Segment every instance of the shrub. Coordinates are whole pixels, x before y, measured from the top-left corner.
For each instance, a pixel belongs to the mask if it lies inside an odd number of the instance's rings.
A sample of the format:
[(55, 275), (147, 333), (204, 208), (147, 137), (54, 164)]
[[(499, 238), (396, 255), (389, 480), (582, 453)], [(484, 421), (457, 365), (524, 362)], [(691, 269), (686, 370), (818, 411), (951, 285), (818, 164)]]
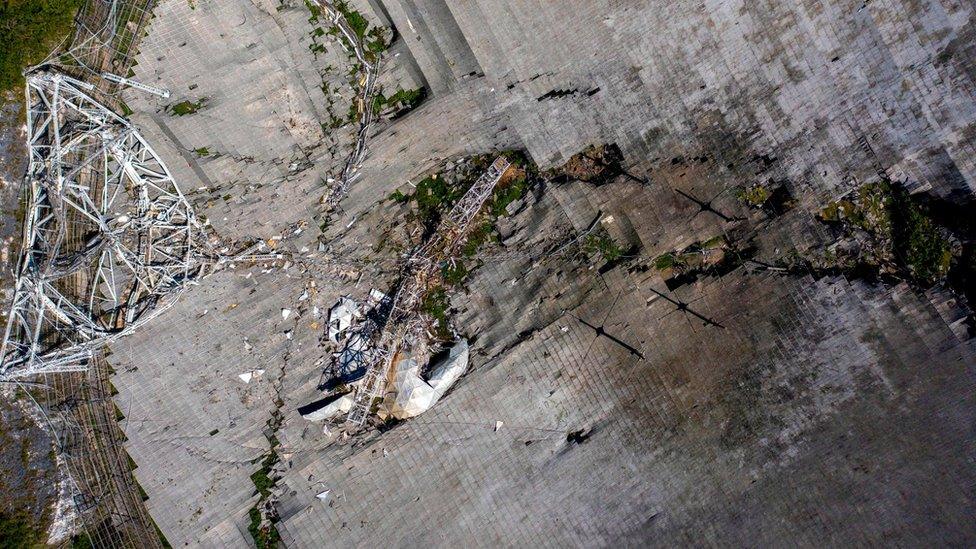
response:
[(622, 250), (611, 237), (604, 235), (594, 235), (592, 234), (587, 236), (583, 244), (583, 250), (588, 256), (598, 253), (602, 256), (605, 261), (610, 262), (614, 261), (622, 255)]
[(912, 277), (922, 284), (932, 284), (943, 278), (948, 272), (951, 265), (952, 255), (950, 244), (942, 232), (917, 204), (913, 202), (905, 191), (896, 193), (894, 203), (894, 216), (895, 221), (894, 242), (896, 253), (904, 262)]
[(0, 58), (0, 92), (11, 90), (22, 84), (22, 71), (28, 66), (42, 61), (48, 53), (62, 39), (71, 32), (73, 19), (83, 0), (8, 0), (0, 4), (0, 43), (2, 47)]
[(5, 549), (28, 549), (34, 546), (38, 539), (38, 533), (35, 529), (33, 524), (26, 512), (20, 511), (13, 514), (9, 514), (4, 512), (0, 512), (0, 548)]

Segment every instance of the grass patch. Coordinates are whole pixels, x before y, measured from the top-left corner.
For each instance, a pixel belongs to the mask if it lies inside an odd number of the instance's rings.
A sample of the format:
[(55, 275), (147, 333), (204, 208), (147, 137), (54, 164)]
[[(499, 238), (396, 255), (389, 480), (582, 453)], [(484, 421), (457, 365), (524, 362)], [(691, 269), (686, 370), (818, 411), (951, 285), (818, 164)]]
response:
[(612, 262), (621, 257), (623, 251), (612, 238), (606, 235), (601, 235), (589, 234), (584, 241), (582, 248), (584, 253), (588, 256), (594, 257), (598, 255), (608, 262)]
[(654, 260), (654, 267), (658, 270), (663, 271), (680, 265), (680, 259), (674, 252), (669, 252), (658, 256)]
[(205, 157), (210, 155), (210, 150), (206, 147), (199, 147), (201, 148), (194, 149), (194, 151), (198, 157)]
[(384, 96), (381, 92), (376, 93), (373, 98), (373, 111), (378, 113), (386, 109), (395, 109), (394, 117), (400, 116), (420, 105), (426, 97), (426, 92), (424, 88), (417, 88), (408, 90), (398, 89), (392, 96), (388, 97)]
[(250, 522), (248, 526), (248, 530), (255, 542), (258, 549), (271, 549), (277, 547), (280, 541), (280, 535), (273, 524), (263, 527), (261, 526), (262, 518), (260, 511), (256, 508), (251, 508), (249, 511)]
[(206, 102), (206, 98), (202, 98), (195, 103), (188, 100), (185, 100), (169, 107), (170, 111), (177, 116), (183, 116), (195, 113), (204, 106)]
[(21, 548), (29, 548), (33, 547), (43, 539), (43, 533), (37, 531), (32, 521), (25, 511), (18, 511), (14, 513), (0, 512), (0, 547)]
[(822, 209), (818, 217), (823, 221), (836, 224), (843, 230), (843, 238), (854, 240), (856, 232), (865, 231), (871, 238), (857, 257), (848, 257), (852, 254), (825, 254), (824, 260), (830, 268), (879, 270), (887, 273), (901, 272), (904, 277), (923, 286), (931, 286), (946, 277), (952, 265), (953, 251), (946, 232), (933, 220), (924, 207), (911, 197), (905, 189), (888, 181), (882, 181), (864, 185), (843, 198), (832, 202)]
[(480, 247), (485, 244), (496, 240), (493, 221), (487, 218), (469, 232), (467, 239), (461, 249), (462, 256), (466, 258), (470, 258), (474, 257)]
[(442, 268), (442, 275), (445, 283), (452, 286), (461, 284), (467, 277), (469, 272), (464, 263), (463, 260), (447, 261)]
[(136, 486), (138, 490), (141, 500), (142, 501), (144, 502), (149, 500), (149, 496), (148, 494), (140, 484), (136, 481)]
[(279, 461), (276, 452), (272, 451), (262, 460), (261, 468), (250, 476), (250, 477), (257, 491), (264, 499), (270, 495), (270, 490), (274, 485), (274, 481), (270, 476), (271, 468)]
[(923, 285), (931, 285), (942, 279), (948, 274), (953, 257), (949, 241), (933, 221), (917, 204), (913, 202), (906, 192), (902, 191), (894, 195), (892, 218), (894, 222), (894, 244), (896, 255), (903, 261), (911, 276)]
[(421, 305), (421, 310), (435, 320), (438, 337), (445, 340), (451, 337), (449, 326), (448, 312), (450, 304), (448, 296), (446, 291), (443, 287), (437, 286), (428, 291)]
[(703, 250), (709, 250), (723, 247), (727, 244), (726, 239), (724, 235), (718, 235), (700, 243), (700, 248)]
[(19, 88), (23, 83), (22, 71), (27, 67), (43, 60), (51, 49), (72, 32), (74, 16), (82, 4), (82, 0), (6, 0), (0, 6), (0, 44), (3, 44), (0, 59), (0, 93)]
[(387, 37), (383, 28), (375, 27), (370, 29), (366, 36), (365, 46), (367, 51), (375, 56), (377, 56), (388, 49), (391, 42)]
[(442, 213), (447, 211), (456, 201), (462, 197), (468, 186), (455, 186), (448, 183), (446, 179), (436, 175), (426, 177), (417, 184), (413, 197), (417, 207), (417, 216), (426, 231), (435, 231), (442, 218)]
[(351, 8), (345, 0), (333, 0), (333, 4), (343, 15), (350, 27), (361, 41), (365, 38), (367, 29), (369, 25), (368, 20), (359, 12)]
[(398, 204), (402, 204), (408, 202), (410, 198), (407, 194), (406, 196), (401, 190), (397, 189), (389, 195), (388, 199)]
[(318, 5), (314, 3), (309, 0), (304, 0), (306, 6), (309, 10), (311, 14), (309, 19), (309, 23), (316, 25), (321, 15), (321, 9)]
[(502, 217), (508, 215), (507, 207), (512, 203), (523, 198), (527, 193), (529, 186), (527, 178), (523, 176), (513, 180), (503, 187), (496, 188), (493, 195), (490, 207), (492, 215), (496, 217)]
[(152, 522), (155, 532), (160, 543), (164, 549), (172, 549), (172, 547), (154, 520), (150, 516), (150, 521)]
[(755, 183), (745, 188), (739, 190), (736, 194), (737, 198), (751, 207), (760, 208), (768, 201), (772, 194), (768, 188), (760, 183)]

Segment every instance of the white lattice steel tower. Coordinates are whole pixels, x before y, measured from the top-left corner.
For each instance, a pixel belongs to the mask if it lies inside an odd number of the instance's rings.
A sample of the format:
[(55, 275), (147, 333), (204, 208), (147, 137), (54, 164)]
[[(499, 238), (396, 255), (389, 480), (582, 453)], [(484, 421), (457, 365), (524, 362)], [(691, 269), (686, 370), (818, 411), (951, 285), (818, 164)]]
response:
[(41, 71), (28, 75), (26, 88), (29, 164), (25, 182), (26, 205), (23, 236), (16, 274), (15, 293), (0, 353), (0, 381), (34, 374), (84, 370), (93, 353), (108, 341), (129, 333), (157, 313), (179, 293), (201, 273), (209, 258), (201, 225), (161, 159), (133, 126), (86, 93), (92, 86), (57, 72)]

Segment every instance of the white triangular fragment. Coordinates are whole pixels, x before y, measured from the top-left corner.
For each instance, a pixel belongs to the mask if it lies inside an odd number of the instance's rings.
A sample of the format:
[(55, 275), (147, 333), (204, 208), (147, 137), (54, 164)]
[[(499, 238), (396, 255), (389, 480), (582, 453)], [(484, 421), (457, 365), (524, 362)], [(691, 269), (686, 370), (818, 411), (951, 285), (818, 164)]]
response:
[(281, 315), (284, 320), (287, 320), (289, 316), (290, 316), (292, 311), (290, 309), (286, 308), (282, 308), (281, 311)]
[(252, 378), (253, 374), (252, 372), (248, 372), (241, 374), (238, 376), (245, 384), (249, 384)]
[(497, 421), (495, 422), (494, 431), (496, 432), (500, 430), (504, 424), (505, 423), (501, 421)]
[(324, 501), (328, 500), (330, 494), (330, 490), (326, 490), (322, 492), (321, 492), (316, 495), (316, 498), (322, 501)]
[(356, 302), (350, 298), (344, 296), (340, 298), (334, 306), (329, 310), (328, 337), (332, 342), (338, 343), (340, 339), (348, 328), (352, 325), (354, 318), (358, 313), (358, 306)]

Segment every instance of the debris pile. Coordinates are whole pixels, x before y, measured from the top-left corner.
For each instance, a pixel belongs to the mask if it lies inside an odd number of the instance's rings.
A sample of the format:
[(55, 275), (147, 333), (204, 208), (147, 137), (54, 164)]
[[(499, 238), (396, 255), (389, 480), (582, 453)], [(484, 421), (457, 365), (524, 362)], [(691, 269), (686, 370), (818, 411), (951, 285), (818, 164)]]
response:
[(379, 405), (387, 395), (387, 387), (391, 383), (392, 403), (385, 416), (392, 418), (410, 417), (431, 407), (467, 368), (467, 343), (455, 345), (456, 351), (443, 366), (435, 366), (427, 380), (422, 377), (418, 358), (424, 355), (431, 342), (438, 344), (431, 323), (440, 320), (424, 312), (424, 301), (433, 288), (438, 288), (443, 277), (441, 263), (458, 255), (469, 234), (471, 222), (480, 212), (512, 164), (503, 157), (498, 157), (453, 205), (433, 232), (404, 259), (397, 281), (388, 295), (372, 289), (364, 315), (352, 298), (342, 297), (330, 311), (329, 337), (340, 349), (334, 356), (328, 379), (320, 388), (333, 393), (325, 399), (306, 407), (305, 418), (319, 418), (338, 413), (341, 409), (339, 394), (344, 394), (348, 384), (355, 382), (355, 394), (347, 420), (354, 428), (363, 425), (368, 417), (379, 409)]

